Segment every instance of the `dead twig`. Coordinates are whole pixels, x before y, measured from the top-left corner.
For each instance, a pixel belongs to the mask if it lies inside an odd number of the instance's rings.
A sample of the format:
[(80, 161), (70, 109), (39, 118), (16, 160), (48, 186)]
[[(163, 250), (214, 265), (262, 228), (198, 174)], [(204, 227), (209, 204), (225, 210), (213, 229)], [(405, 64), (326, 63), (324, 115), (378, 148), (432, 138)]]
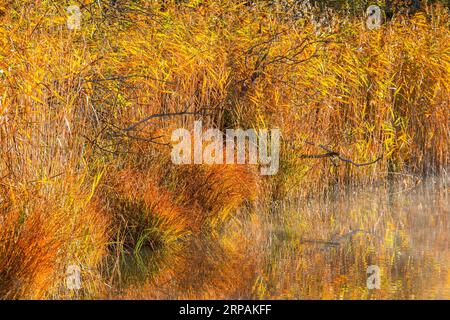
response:
[(326, 151), (327, 151), (327, 153), (315, 155), (300, 155), (301, 158), (324, 158), (331, 157), (336, 158), (342, 161), (343, 162), (351, 164), (357, 167), (369, 166), (377, 162), (383, 158), (383, 154), (382, 154), (372, 161), (364, 163), (357, 163), (350, 159), (341, 155), (339, 152), (333, 150), (326, 146), (322, 144), (316, 144), (310, 141), (305, 140), (305, 143), (313, 146), (318, 147)]
[(130, 126), (126, 128), (122, 129), (122, 131), (128, 132), (133, 130), (140, 125), (150, 120), (155, 118), (168, 117), (174, 116), (191, 115), (204, 115), (203, 113), (199, 112), (190, 112), (185, 111), (181, 112), (165, 113), (153, 114), (144, 118)]

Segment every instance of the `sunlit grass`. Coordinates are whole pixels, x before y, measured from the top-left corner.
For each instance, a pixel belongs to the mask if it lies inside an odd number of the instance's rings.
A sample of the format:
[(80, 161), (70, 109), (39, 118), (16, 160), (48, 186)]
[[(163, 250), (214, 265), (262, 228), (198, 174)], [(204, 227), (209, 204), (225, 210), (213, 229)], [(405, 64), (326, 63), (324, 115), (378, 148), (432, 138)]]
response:
[[(296, 18), (292, 11), (277, 11), (262, 2), (251, 8), (238, 1), (168, 3), (164, 8), (155, 2), (135, 1), (112, 7), (97, 1), (82, 1), (82, 29), (71, 31), (66, 27), (68, 1), (10, 1), (1, 4), (0, 37), (0, 178), (0, 298), (88, 298), (129, 295), (140, 290), (156, 297), (144, 290), (171, 277), (179, 278), (180, 291), (193, 298), (201, 285), (207, 286), (201, 297), (241, 297), (243, 287), (256, 297), (275, 297), (261, 281), (269, 275), (260, 274), (257, 282), (250, 281), (254, 266), (264, 258), (260, 255), (246, 256), (253, 239), (246, 236), (245, 230), (262, 228), (258, 206), (289, 197), (322, 195), (333, 189), (382, 181), (399, 171), (421, 175), (441, 172), (449, 163), (450, 32), (448, 10), (438, 5), (411, 16), (397, 15), (377, 30), (367, 30), (361, 17), (334, 15), (328, 27), (319, 30), (306, 18)], [(201, 118), (206, 125), (220, 128), (280, 128), (283, 136), (280, 172), (272, 178), (261, 178), (253, 166), (174, 166), (170, 161), (170, 131), (181, 126), (192, 129), (193, 120)], [(155, 271), (133, 290), (121, 287), (121, 264), (124, 259), (154, 250), (170, 261), (170, 271), (153, 260)], [(326, 145), (356, 162), (369, 162), (381, 156), (381, 160), (370, 166), (358, 167), (328, 158), (306, 158), (301, 155), (321, 154), (322, 150), (304, 140)], [(83, 290), (73, 293), (64, 288), (66, 266), (72, 264), (81, 265)], [(210, 275), (212, 283), (191, 283), (186, 274), (192, 273), (193, 259), (218, 272)], [(122, 130), (151, 114), (187, 111), (197, 115), (155, 118), (131, 130)], [(312, 219), (284, 232), (300, 232), (319, 236)], [(251, 224), (232, 218), (249, 213)], [(325, 297), (339, 297), (337, 293), (323, 293)], [(350, 212), (359, 222), (358, 212)]]

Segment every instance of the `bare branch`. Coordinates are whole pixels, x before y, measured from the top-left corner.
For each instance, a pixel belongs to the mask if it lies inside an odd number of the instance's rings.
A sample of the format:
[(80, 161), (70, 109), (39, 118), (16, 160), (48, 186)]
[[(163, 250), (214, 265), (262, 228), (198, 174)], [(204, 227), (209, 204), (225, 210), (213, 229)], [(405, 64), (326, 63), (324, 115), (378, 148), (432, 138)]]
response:
[(310, 141), (305, 140), (305, 143), (314, 146), (318, 147), (328, 152), (324, 154), (314, 155), (300, 155), (301, 158), (320, 158), (335, 157), (344, 162), (347, 163), (351, 164), (357, 167), (368, 166), (373, 164), (377, 162), (383, 158), (382, 154), (375, 159), (375, 160), (365, 163), (357, 163), (350, 159), (341, 155), (339, 152), (335, 151), (324, 145), (320, 144), (316, 144)]
[(189, 115), (203, 115), (203, 113), (197, 112), (188, 112), (184, 111), (184, 112), (164, 113), (154, 114), (146, 117), (130, 126), (126, 128), (125, 128), (121, 130), (127, 132), (133, 130), (140, 125), (152, 119), (157, 118), (174, 116)]

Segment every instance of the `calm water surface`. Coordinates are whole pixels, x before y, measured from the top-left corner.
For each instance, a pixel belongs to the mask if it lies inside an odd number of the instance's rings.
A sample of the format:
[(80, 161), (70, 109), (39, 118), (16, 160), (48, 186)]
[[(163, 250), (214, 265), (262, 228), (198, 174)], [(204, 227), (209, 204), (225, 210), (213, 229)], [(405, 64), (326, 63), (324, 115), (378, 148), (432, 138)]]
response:
[[(448, 179), (430, 179), (426, 182), (408, 181), (389, 187), (368, 188), (353, 192), (342, 193), (320, 201), (311, 201), (305, 204), (292, 203), (282, 203), (270, 226), (270, 258), (266, 260), (267, 265), (261, 277), (261, 297), (308, 299), (326, 298), (331, 299), (450, 299), (450, 226), (449, 222), (450, 212), (449, 183)], [(380, 272), (380, 289), (368, 290), (367, 285), (367, 268), (371, 265), (378, 266)]]
[[(244, 220), (236, 221), (226, 228), (221, 240), (214, 244), (210, 240), (194, 242), (190, 249), (184, 250), (182, 260), (159, 258), (152, 263), (150, 275), (164, 274), (164, 285), (134, 287), (140, 298), (236, 298), (259, 299), (450, 299), (450, 216), (449, 177), (429, 179), (425, 182), (414, 178), (408, 178), (401, 181), (376, 187), (360, 188), (356, 191), (339, 192), (320, 200), (292, 200), (273, 203), (271, 208), (259, 209)], [(368, 266), (376, 266), (380, 271), (380, 289), (367, 288)], [(125, 279), (141, 279), (147, 263), (139, 259), (138, 267), (130, 268), (130, 272), (124, 274)]]

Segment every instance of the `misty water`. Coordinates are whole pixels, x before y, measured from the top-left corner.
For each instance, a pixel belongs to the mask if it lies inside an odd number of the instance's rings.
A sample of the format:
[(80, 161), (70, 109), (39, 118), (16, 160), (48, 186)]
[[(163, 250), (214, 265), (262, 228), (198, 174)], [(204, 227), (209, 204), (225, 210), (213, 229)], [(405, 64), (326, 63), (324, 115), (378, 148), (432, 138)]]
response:
[[(266, 297), (280, 298), (313, 299), (327, 298), (332, 299), (450, 299), (450, 252), (449, 248), (450, 232), (450, 215), (449, 178), (431, 178), (424, 181), (411, 177), (386, 185), (338, 193), (319, 201), (282, 203), (278, 213), (271, 224), (271, 249), (265, 272), (261, 282), (265, 282)], [(368, 277), (374, 272), (367, 273), (369, 266), (380, 271), (379, 289), (367, 286)]]
[[(320, 199), (292, 199), (272, 203), (271, 208), (253, 213), (253, 218), (238, 222), (238, 230), (230, 226), (227, 242), (244, 248), (242, 261), (236, 262), (234, 257), (228, 260), (215, 257), (211, 248), (203, 248), (200, 240), (193, 251), (184, 251), (189, 256), (184, 258), (184, 267), (170, 269), (171, 258), (148, 259), (144, 264), (140, 257), (137, 264), (128, 262), (124, 280), (134, 279), (134, 283), (142, 281), (142, 273), (153, 277), (159, 273), (170, 272), (169, 280), (164, 287), (164, 293), (155, 294), (155, 288), (149, 289), (153, 298), (201, 298), (205, 297), (261, 299), (450, 299), (450, 193), (449, 177), (423, 179), (405, 176), (390, 183), (344, 191), (337, 191)], [(367, 273), (369, 267), (380, 271), (378, 280), (373, 272)], [(142, 297), (147, 297), (145, 290), (135, 286), (135, 290), (142, 290)], [(370, 275), (372, 285), (370, 289), (367, 284)], [(143, 265), (148, 265), (150, 260), (151, 272)], [(235, 278), (234, 273), (242, 273)], [(235, 286), (227, 291), (226, 287)]]

